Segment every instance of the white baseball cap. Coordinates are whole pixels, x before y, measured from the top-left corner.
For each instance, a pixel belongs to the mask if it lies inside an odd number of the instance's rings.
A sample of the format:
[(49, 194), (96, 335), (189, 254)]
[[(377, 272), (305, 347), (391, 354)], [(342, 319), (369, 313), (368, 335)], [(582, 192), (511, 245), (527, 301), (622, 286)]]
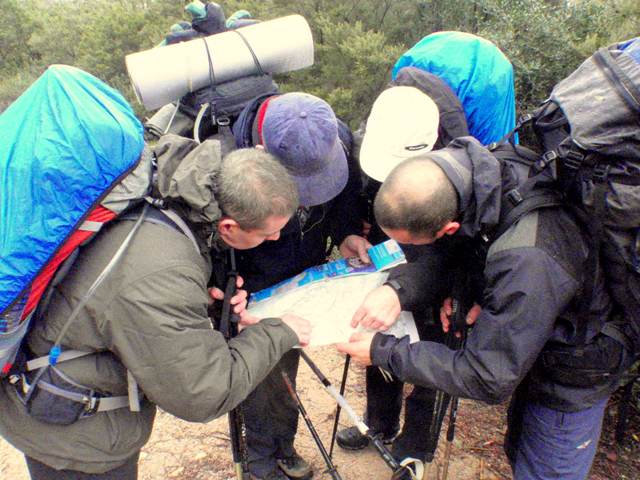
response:
[(430, 97), (415, 87), (405, 86), (394, 86), (383, 91), (375, 101), (367, 121), (359, 157), (362, 170), (370, 177), (382, 183), (394, 167), (404, 160), (432, 150), (438, 136), (439, 112), (437, 105)]

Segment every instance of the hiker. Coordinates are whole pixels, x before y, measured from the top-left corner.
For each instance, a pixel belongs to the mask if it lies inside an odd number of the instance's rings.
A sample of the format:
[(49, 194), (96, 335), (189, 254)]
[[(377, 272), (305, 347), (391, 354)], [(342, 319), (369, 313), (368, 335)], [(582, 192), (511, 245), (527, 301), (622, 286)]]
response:
[[(394, 79), (376, 101), (368, 118), (360, 152), (360, 164), (363, 171), (368, 237), (374, 245), (388, 238), (373, 218), (373, 205), (376, 193), (389, 172), (404, 159), (420, 155), (431, 149), (440, 149), (456, 138), (468, 135), (467, 117), (477, 119), (480, 109), (478, 103), (484, 101), (481, 93), (485, 88), (493, 96), (502, 95), (501, 102), (493, 102), (491, 116), (504, 119), (492, 127), (490, 132), (499, 139), (515, 126), (512, 66), (495, 45), (478, 37), (451, 31), (446, 35), (434, 34), (420, 51), (431, 56), (422, 61), (417, 61), (417, 51), (412, 56), (412, 65), (395, 69)], [(421, 339), (443, 343), (444, 336), (437, 317), (440, 305), (451, 294), (452, 280), (445, 267), (452, 254), (448, 245), (428, 246), (401, 245), (409, 263), (393, 268), (386, 284), (370, 292), (352, 320), (352, 325), (385, 330), (397, 320), (402, 309), (412, 311)], [(416, 386), (407, 398), (404, 420), (401, 433), (399, 420), (403, 395), (403, 383), (397, 379), (390, 381), (376, 368), (366, 368), (367, 401), (366, 417), (373, 428), (382, 435), (385, 442), (392, 443), (392, 452), (399, 461), (410, 459), (422, 462), (431, 462), (438, 444), (439, 426), (433, 425), (436, 393), (433, 389)], [(338, 432), (337, 442), (343, 449), (356, 450), (366, 447), (369, 442), (354, 426)], [(457, 49), (457, 57), (433, 54), (449, 44)], [(503, 72), (488, 77), (474, 75), (473, 65), (484, 71)], [(408, 272), (430, 279), (428, 283), (417, 284)], [(467, 101), (464, 107), (455, 92), (460, 92)], [(422, 97), (435, 101), (435, 112)], [(466, 66), (462, 71), (458, 65), (458, 61)], [(391, 125), (387, 118), (397, 119)], [(404, 55), (396, 65), (406, 60)], [(500, 108), (507, 110), (498, 115)]]
[[(351, 133), (348, 127), (336, 118), (332, 109), (325, 101), (306, 93), (286, 93), (288, 94), (262, 96), (247, 105), (232, 128), (238, 148), (257, 146), (274, 155), (289, 172), (297, 185), (300, 206), (291, 220), (283, 229), (279, 239), (239, 253), (237, 257), (238, 271), (245, 280), (244, 288), (251, 294), (300, 273), (307, 268), (324, 263), (327, 258), (327, 241), (331, 241), (344, 257), (357, 256), (368, 263), (367, 248), (371, 245), (360, 235), (361, 227), (356, 201), (361, 187), (359, 169), (351, 154)], [(268, 377), (242, 404), (246, 425), (251, 475), (256, 479), (309, 478), (313, 475), (311, 467), (295, 450), (293, 446), (298, 420), (298, 410), (287, 391), (280, 372), (285, 371), (294, 385), (299, 361), (299, 351), (293, 350), (286, 354)]]
[[(222, 335), (213, 329), (207, 311), (208, 304), (224, 296), (219, 289), (206, 290), (211, 270), (210, 249), (249, 249), (267, 240), (276, 240), (298, 205), (296, 186), (284, 168), (269, 153), (255, 149), (240, 149), (221, 160), (219, 143), (211, 140), (199, 145), (192, 140), (170, 135), (162, 138), (154, 150), (158, 166), (156, 187), (160, 197), (178, 216), (169, 222), (155, 206), (143, 207), (147, 213), (120, 260), (82, 308), (76, 321), (63, 338), (62, 348), (94, 353), (48, 367), (50, 377), (25, 401), (22, 396), (34, 374), (14, 375), (0, 382), (0, 434), (24, 454), (32, 479), (136, 479), (139, 453), (151, 434), (156, 406), (187, 421), (207, 422), (233, 409), (260, 382), (288, 349), (307, 342), (310, 330), (308, 322), (292, 315), (263, 320), (245, 329), (227, 344)], [(68, 274), (52, 289), (48, 308), (35, 317), (35, 323), (27, 334), (25, 349), (32, 358), (46, 355), (66, 320), (141, 216), (140, 209), (108, 224), (81, 251)], [(139, 386), (140, 396), (130, 393), (125, 407), (102, 411), (103, 404), (126, 395), (132, 384)], [(231, 301), (236, 315), (245, 316), (246, 292), (238, 291)], [(78, 392), (82, 399), (67, 400)]]
[[(454, 141), (447, 148), (405, 161), (391, 172), (378, 192), (374, 206), (375, 216), (381, 227), (389, 236), (404, 244), (441, 244), (458, 241), (460, 252), (478, 252), (483, 264), (483, 283), (473, 297), (483, 307), (461, 350), (452, 350), (433, 342), (413, 343), (381, 334), (359, 334), (337, 348), (361, 364), (378, 366), (409, 382), (443, 390), (451, 395), (495, 403), (503, 402), (515, 391), (510, 407), (506, 449), (512, 465), (515, 479), (586, 479), (597, 447), (605, 405), (628, 361), (626, 348), (602, 332), (611, 310), (611, 302), (603, 283), (602, 272), (598, 269), (590, 295), (582, 294), (589, 279), (584, 271), (589, 252), (588, 239), (569, 209), (557, 204), (527, 212), (517, 221), (500, 231), (501, 215), (507, 207), (508, 193), (528, 179), (529, 164), (518, 160), (523, 154), (522, 147), (506, 144), (508, 158), (498, 151), (490, 152), (469, 136)], [(454, 256), (460, 267), (471, 272), (474, 268), (464, 258)], [(580, 325), (586, 326), (586, 344), (577, 344)], [(579, 357), (571, 355), (579, 348), (584, 352), (583, 363), (570, 363)]]
[[(468, 135), (465, 114), (459, 100), (449, 86), (439, 77), (414, 67), (405, 67), (375, 101), (367, 121), (360, 156), (360, 163), (364, 176), (369, 231), (368, 238), (374, 245), (389, 239), (373, 218), (372, 208), (375, 196), (382, 182), (397, 163), (430, 150), (442, 148), (455, 138)], [(384, 285), (372, 291), (367, 297), (352, 319), (352, 326), (362, 325), (372, 328), (386, 328), (398, 318), (401, 310), (412, 311), (420, 339), (441, 342), (445, 339), (435, 315), (450, 287), (447, 278), (431, 283), (428, 292), (417, 290), (407, 271), (430, 271), (434, 277), (442, 270), (445, 252), (431, 246), (401, 245), (409, 263), (394, 268)], [(434, 407), (435, 393), (433, 389), (416, 386), (407, 398), (402, 431), (399, 436), (404, 383), (396, 379), (389, 380), (378, 368), (366, 368), (367, 403), (365, 416), (370, 427), (388, 443), (393, 443), (391, 452), (399, 462), (411, 458), (422, 462), (430, 460), (437, 446), (437, 438), (432, 438), (429, 431)], [(349, 450), (358, 450), (366, 447), (370, 441), (355, 427), (349, 427), (339, 432), (336, 439), (339, 446)], [(388, 118), (394, 118), (395, 122), (389, 123)]]

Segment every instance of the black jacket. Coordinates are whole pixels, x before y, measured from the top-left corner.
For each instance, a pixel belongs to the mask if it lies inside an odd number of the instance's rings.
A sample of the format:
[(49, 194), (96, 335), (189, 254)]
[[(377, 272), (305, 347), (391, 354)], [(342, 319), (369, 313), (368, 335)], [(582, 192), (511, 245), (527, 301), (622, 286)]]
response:
[[(340, 138), (346, 150), (349, 167), (349, 179), (343, 191), (336, 197), (327, 203), (312, 207), (303, 216), (300, 210), (291, 219), (282, 230), (280, 238), (276, 241), (267, 241), (255, 248), (236, 252), (238, 270), (245, 281), (245, 288), (250, 292), (258, 291), (299, 273), (305, 269), (326, 262), (328, 240), (338, 247), (348, 235), (355, 234), (360, 235), (362, 231), (357, 202), (361, 187), (361, 182), (359, 166), (352, 154), (352, 134), (344, 122), (338, 121)], [(238, 148), (253, 147), (256, 143), (255, 118), (260, 104), (270, 96), (264, 96), (256, 99), (245, 108), (234, 125), (234, 134)], [(304, 224), (300, 223), (305, 215)]]
[[(601, 275), (597, 274), (594, 291), (589, 301), (587, 318), (579, 318), (581, 294), (585, 279), (585, 261), (588, 255), (588, 245), (585, 235), (572, 215), (562, 207), (551, 207), (529, 213), (498, 238), (487, 243), (488, 251), (483, 273), (485, 284), (481, 303), (482, 311), (469, 335), (464, 350), (453, 351), (441, 344), (426, 342), (409, 345), (408, 341), (376, 334), (371, 349), (373, 363), (387, 369), (403, 380), (444, 390), (453, 395), (471, 398), (493, 403), (505, 400), (530, 370), (529, 398), (561, 411), (576, 411), (593, 405), (613, 392), (616, 381), (610, 380), (580, 388), (558, 384), (553, 372), (540, 363), (541, 354), (552, 346), (562, 345), (569, 351), (576, 346), (577, 322), (587, 322), (587, 341), (595, 339), (608, 318), (611, 306)], [(472, 138), (456, 139), (446, 150), (434, 152), (431, 156), (452, 181), (458, 194), (461, 207), (461, 228), (455, 236), (464, 246), (464, 240), (481, 239), (498, 226), (503, 192), (503, 184), (522, 183), (528, 170), (515, 168), (503, 169), (497, 159)], [(445, 237), (437, 242), (451, 240)]]

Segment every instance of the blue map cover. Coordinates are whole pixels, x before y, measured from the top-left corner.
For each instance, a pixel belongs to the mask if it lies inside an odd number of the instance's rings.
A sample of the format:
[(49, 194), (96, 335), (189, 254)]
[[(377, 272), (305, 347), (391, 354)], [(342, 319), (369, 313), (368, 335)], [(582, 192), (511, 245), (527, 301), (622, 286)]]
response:
[(299, 274), (260, 291), (253, 293), (250, 300), (253, 304), (270, 298), (278, 294), (283, 293), (308, 284), (337, 277), (370, 273), (385, 270), (406, 261), (404, 254), (398, 243), (393, 240), (388, 240), (384, 242), (369, 248), (368, 253), (372, 263), (368, 264), (363, 263), (356, 257), (345, 259), (343, 258), (317, 266), (311, 267)]

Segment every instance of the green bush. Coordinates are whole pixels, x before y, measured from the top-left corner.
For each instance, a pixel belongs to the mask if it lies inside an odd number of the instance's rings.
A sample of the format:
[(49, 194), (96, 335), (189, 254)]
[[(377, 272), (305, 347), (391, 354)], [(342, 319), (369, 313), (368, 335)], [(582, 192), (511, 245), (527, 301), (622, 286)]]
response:
[[(277, 80), (285, 91), (307, 91), (327, 99), (339, 115), (354, 127), (364, 118), (377, 94), (390, 78), (390, 69), (399, 55), (424, 36), (439, 30), (463, 30), (481, 35), (495, 42), (512, 61), (516, 75), (516, 95), (519, 112), (527, 111), (546, 98), (554, 84), (568, 73), (598, 47), (640, 34), (640, 4), (635, 0), (578, 0), (571, 2), (552, 0), (345, 0), (338, 2), (331, 0), (220, 0), (227, 15), (240, 8), (250, 10), (256, 18), (266, 20), (294, 13), (302, 14), (310, 22), (316, 46), (316, 61), (314, 66), (303, 71), (278, 76)], [(0, 112), (18, 95), (51, 63), (71, 64), (87, 70), (123, 92), (142, 117), (146, 112), (136, 103), (130, 87), (124, 63), (125, 55), (157, 45), (175, 22), (186, 18), (184, 3), (171, 0), (149, 0), (142, 2), (131, 0), (78, 0), (74, 2), (43, 0), (0, 0), (3, 13), (0, 22)]]

